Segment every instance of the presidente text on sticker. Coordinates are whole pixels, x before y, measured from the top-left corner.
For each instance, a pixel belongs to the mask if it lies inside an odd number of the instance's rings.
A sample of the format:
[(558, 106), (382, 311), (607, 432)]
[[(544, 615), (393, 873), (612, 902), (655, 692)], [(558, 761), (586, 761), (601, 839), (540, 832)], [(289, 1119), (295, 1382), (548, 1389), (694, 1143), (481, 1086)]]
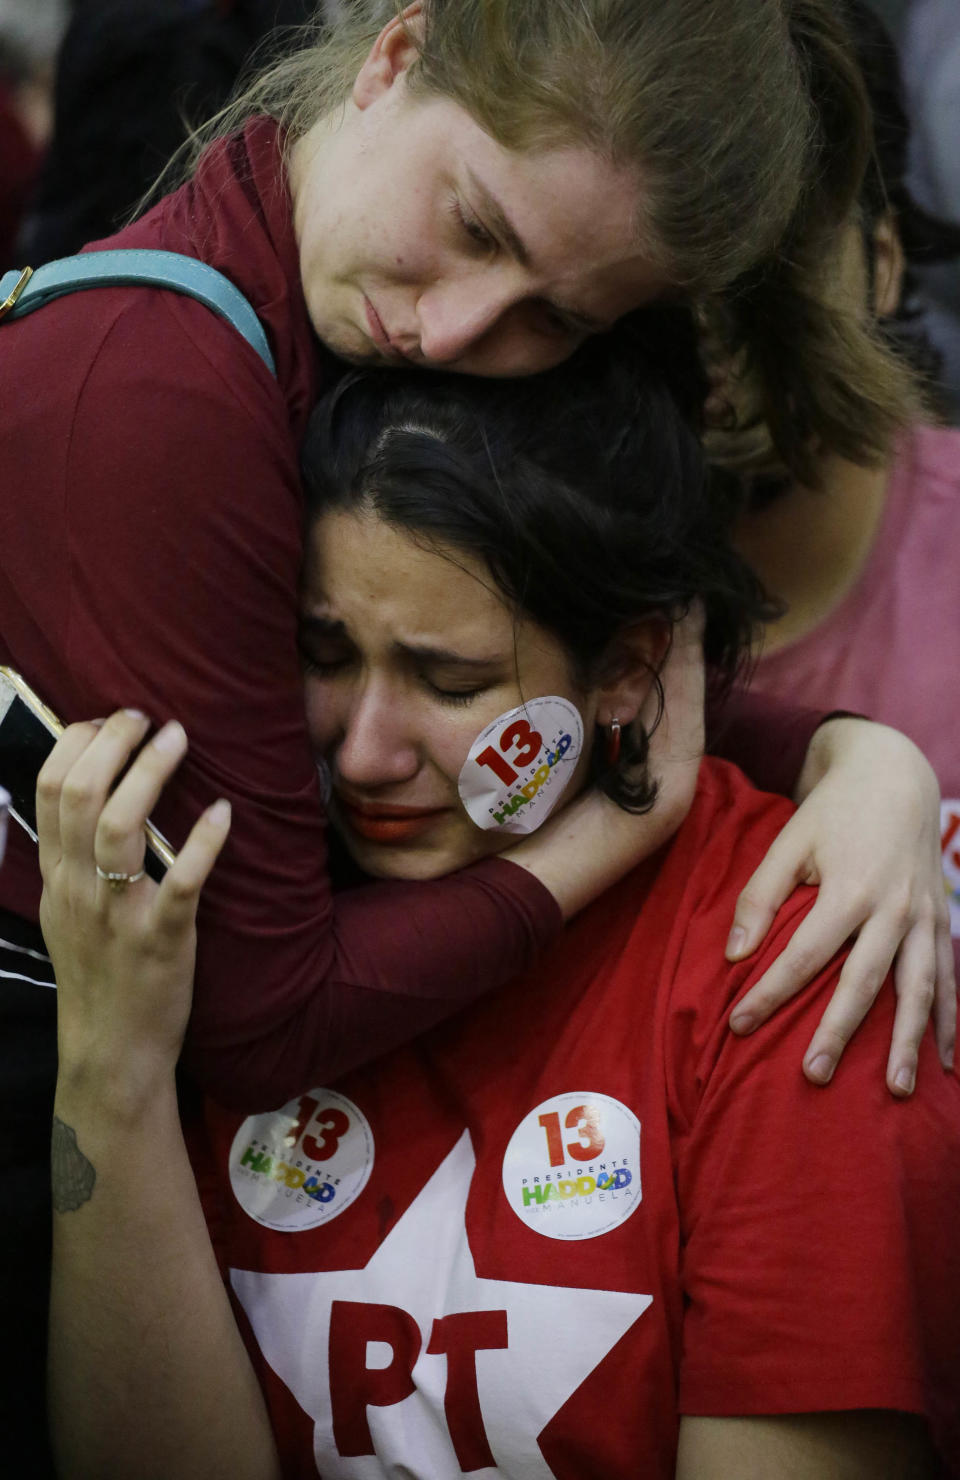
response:
[(593, 1238), (605, 1234), (628, 1218), (641, 1202), (640, 1149), (641, 1123), (626, 1105), (602, 1093), (584, 1091), (559, 1094), (536, 1106), (517, 1127), (505, 1152), (502, 1171), (503, 1189), (510, 1207), (526, 1226), (545, 1237), (569, 1240)]
[(319, 1226), (340, 1214), (360, 1195), (368, 1180), (374, 1163), (374, 1143), (370, 1125), (355, 1103), (335, 1091), (315, 1088), (280, 1109), (248, 1117), (235, 1134), (230, 1153), (229, 1172), (233, 1193), (248, 1215), (263, 1226), (278, 1231), (301, 1231)]
[(458, 790), (464, 806), (472, 821), (480, 828), (514, 834), (528, 834), (540, 826), (553, 810), (574, 773), (582, 749), (583, 729), (581, 718), (574, 705), (560, 696), (546, 696), (530, 700), (503, 714), (487, 725), (474, 742), (458, 778)]

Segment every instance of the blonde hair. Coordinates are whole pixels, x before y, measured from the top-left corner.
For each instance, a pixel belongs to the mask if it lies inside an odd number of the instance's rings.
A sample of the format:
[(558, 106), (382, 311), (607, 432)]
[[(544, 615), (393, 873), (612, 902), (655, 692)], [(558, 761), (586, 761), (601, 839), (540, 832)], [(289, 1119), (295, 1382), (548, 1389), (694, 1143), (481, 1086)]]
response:
[[(424, 1), (414, 34), (420, 54), (405, 77), (412, 95), (447, 97), (460, 105), (499, 143), (512, 151), (578, 143), (637, 171), (644, 214), (637, 227), (648, 259), (675, 291), (704, 300), (723, 296), (723, 321), (765, 362), (783, 355), (785, 337), (793, 363), (767, 381), (781, 405), (767, 419), (787, 461), (803, 456), (802, 440), (791, 436), (790, 419), (802, 396), (805, 421), (815, 436), (840, 436), (848, 448), (871, 457), (887, 442), (903, 382), (886, 352), (865, 333), (842, 330), (818, 292), (816, 272), (855, 202), (870, 146), (869, 108), (834, 0), (431, 0)], [(194, 160), (203, 146), (261, 112), (279, 121), (288, 146), (343, 103), (382, 25), (402, 11), (396, 0), (341, 0), (336, 25), (304, 34), (304, 44), (263, 71), (191, 141)], [(845, 403), (843, 385), (860, 387)]]

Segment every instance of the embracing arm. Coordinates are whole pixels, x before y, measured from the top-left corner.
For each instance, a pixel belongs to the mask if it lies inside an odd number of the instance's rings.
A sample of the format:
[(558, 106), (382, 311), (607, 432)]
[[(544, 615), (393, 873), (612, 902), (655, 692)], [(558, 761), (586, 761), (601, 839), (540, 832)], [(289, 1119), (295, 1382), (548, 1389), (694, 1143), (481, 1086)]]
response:
[(680, 1427), (676, 1480), (767, 1480), (774, 1475), (787, 1480), (923, 1480), (938, 1473), (923, 1422), (909, 1415), (887, 1411), (861, 1411), (740, 1418), (683, 1417)]

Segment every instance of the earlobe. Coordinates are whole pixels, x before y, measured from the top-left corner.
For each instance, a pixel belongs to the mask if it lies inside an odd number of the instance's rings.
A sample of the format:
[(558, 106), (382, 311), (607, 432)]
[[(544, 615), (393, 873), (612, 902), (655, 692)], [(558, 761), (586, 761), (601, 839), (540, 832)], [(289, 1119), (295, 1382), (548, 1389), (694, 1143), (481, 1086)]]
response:
[(888, 213), (882, 217), (875, 227), (873, 245), (874, 275), (874, 313), (879, 319), (895, 315), (900, 302), (905, 266), (905, 256), (895, 218)]
[(617, 637), (611, 650), (606, 668), (608, 676), (598, 687), (596, 717), (598, 724), (605, 728), (616, 719), (625, 728), (637, 718), (651, 690), (669, 645), (670, 629), (664, 621), (652, 620), (639, 623), (627, 629)]
[(352, 91), (353, 102), (359, 109), (364, 109), (389, 90), (406, 71), (419, 54), (419, 42), (422, 32), (422, 0), (416, 0), (385, 26), (374, 43), (355, 80)]

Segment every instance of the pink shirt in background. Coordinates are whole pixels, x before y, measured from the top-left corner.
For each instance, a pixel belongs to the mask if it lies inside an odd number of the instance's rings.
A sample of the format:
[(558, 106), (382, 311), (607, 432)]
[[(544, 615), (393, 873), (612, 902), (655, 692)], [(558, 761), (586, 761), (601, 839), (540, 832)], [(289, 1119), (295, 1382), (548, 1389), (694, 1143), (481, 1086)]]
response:
[(753, 682), (755, 688), (813, 706), (850, 709), (902, 730), (922, 748), (938, 774), (942, 795), (942, 835), (945, 872), (949, 888), (954, 942), (960, 967), (960, 584), (956, 563), (960, 556), (960, 431), (917, 425), (900, 445), (891, 473), (885, 511), (872, 553), (854, 588), (815, 631), (760, 659)]

